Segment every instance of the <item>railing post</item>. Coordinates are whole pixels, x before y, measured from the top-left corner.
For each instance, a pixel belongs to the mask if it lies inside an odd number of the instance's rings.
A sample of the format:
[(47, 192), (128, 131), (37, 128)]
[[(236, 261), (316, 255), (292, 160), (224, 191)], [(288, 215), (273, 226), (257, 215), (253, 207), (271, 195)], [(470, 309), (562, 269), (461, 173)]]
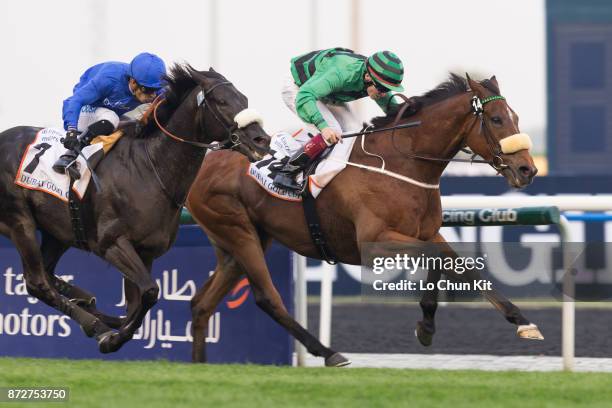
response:
[(320, 310), (319, 339), (322, 344), (327, 347), (330, 347), (331, 343), (331, 335), (333, 290), (333, 282), (335, 274), (335, 270), (336, 266), (324, 263), (323, 272), (321, 277)]
[[(306, 258), (294, 252), (292, 253), (295, 290), (295, 317), (297, 322), (307, 330), (307, 286), (305, 277), (306, 263)], [(295, 347), (297, 358), (297, 366), (304, 366), (305, 364), (306, 348), (295, 339)]]
[(569, 223), (566, 217), (562, 214), (559, 224), (562, 245), (563, 259), (563, 267), (564, 273), (563, 277), (562, 312), (562, 349), (563, 369), (567, 371), (573, 371), (574, 367), (575, 343), (575, 291), (574, 272), (572, 266), (572, 261), (571, 252), (568, 248), (568, 243), (573, 241), (570, 228)]

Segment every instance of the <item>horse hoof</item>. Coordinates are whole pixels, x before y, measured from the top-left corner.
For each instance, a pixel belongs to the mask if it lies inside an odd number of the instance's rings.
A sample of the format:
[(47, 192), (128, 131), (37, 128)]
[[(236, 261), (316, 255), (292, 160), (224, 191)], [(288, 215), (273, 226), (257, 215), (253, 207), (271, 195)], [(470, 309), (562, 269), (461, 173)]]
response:
[(525, 339), (538, 340), (544, 340), (543, 336), (536, 325), (532, 323), (526, 325), (520, 325), (517, 329), (517, 335), (521, 338)]
[(82, 308), (88, 309), (89, 308), (95, 308), (96, 304), (96, 298), (94, 297), (90, 297), (92, 298), (86, 299), (78, 298), (70, 299), (71, 302), (78, 306)]
[(419, 341), (423, 346), (428, 347), (432, 345), (434, 332), (430, 330), (429, 330), (423, 325), (421, 321), (418, 321), (417, 324), (415, 331), (415, 335)]
[(325, 366), (328, 367), (342, 367), (351, 364), (351, 361), (346, 358), (342, 355), (337, 352), (325, 359)]
[(99, 349), (100, 353), (106, 354), (117, 351), (119, 348), (118, 341), (115, 339), (118, 339), (119, 335), (118, 333), (111, 331), (102, 334), (97, 337)]

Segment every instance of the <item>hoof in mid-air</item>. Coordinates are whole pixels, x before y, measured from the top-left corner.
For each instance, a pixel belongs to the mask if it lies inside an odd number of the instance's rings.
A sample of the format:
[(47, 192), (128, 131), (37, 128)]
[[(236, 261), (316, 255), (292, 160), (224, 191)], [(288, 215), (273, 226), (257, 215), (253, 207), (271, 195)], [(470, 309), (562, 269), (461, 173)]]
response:
[(112, 331), (108, 331), (98, 336), (97, 339), (100, 353), (107, 354), (116, 351), (120, 347), (116, 347), (115, 340), (119, 335), (118, 333)]
[(351, 364), (351, 361), (346, 358), (342, 355), (337, 352), (325, 359), (325, 366), (328, 367), (342, 367)]
[(521, 338), (535, 340), (544, 340), (543, 336), (536, 325), (532, 323), (526, 325), (522, 325), (518, 326), (517, 331), (517, 335)]
[(423, 346), (428, 347), (432, 344), (435, 331), (426, 328), (426, 326), (420, 321), (418, 321), (415, 331), (415, 335), (419, 341)]

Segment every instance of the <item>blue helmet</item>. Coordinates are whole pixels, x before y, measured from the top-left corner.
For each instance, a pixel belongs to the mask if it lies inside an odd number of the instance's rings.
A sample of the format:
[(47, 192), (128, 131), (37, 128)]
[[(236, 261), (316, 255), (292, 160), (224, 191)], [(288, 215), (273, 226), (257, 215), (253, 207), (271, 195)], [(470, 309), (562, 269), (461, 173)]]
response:
[(129, 71), (129, 75), (140, 85), (149, 88), (163, 88), (162, 78), (166, 73), (166, 68), (162, 59), (153, 54), (144, 52), (138, 55), (134, 58), (130, 64)]

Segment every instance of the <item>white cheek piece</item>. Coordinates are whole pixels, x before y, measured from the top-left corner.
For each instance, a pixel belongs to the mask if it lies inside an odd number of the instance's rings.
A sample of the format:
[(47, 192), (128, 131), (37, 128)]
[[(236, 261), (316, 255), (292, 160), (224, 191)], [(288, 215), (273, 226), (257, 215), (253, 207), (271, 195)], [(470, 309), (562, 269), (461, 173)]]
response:
[(257, 123), (263, 127), (263, 119), (259, 113), (255, 110), (250, 108), (246, 108), (238, 113), (234, 118), (234, 122), (236, 123), (239, 129), (243, 128), (253, 123)]
[(507, 154), (511, 154), (521, 150), (530, 150), (533, 145), (531, 139), (529, 135), (525, 133), (519, 133), (504, 138), (499, 141), (502, 153)]

